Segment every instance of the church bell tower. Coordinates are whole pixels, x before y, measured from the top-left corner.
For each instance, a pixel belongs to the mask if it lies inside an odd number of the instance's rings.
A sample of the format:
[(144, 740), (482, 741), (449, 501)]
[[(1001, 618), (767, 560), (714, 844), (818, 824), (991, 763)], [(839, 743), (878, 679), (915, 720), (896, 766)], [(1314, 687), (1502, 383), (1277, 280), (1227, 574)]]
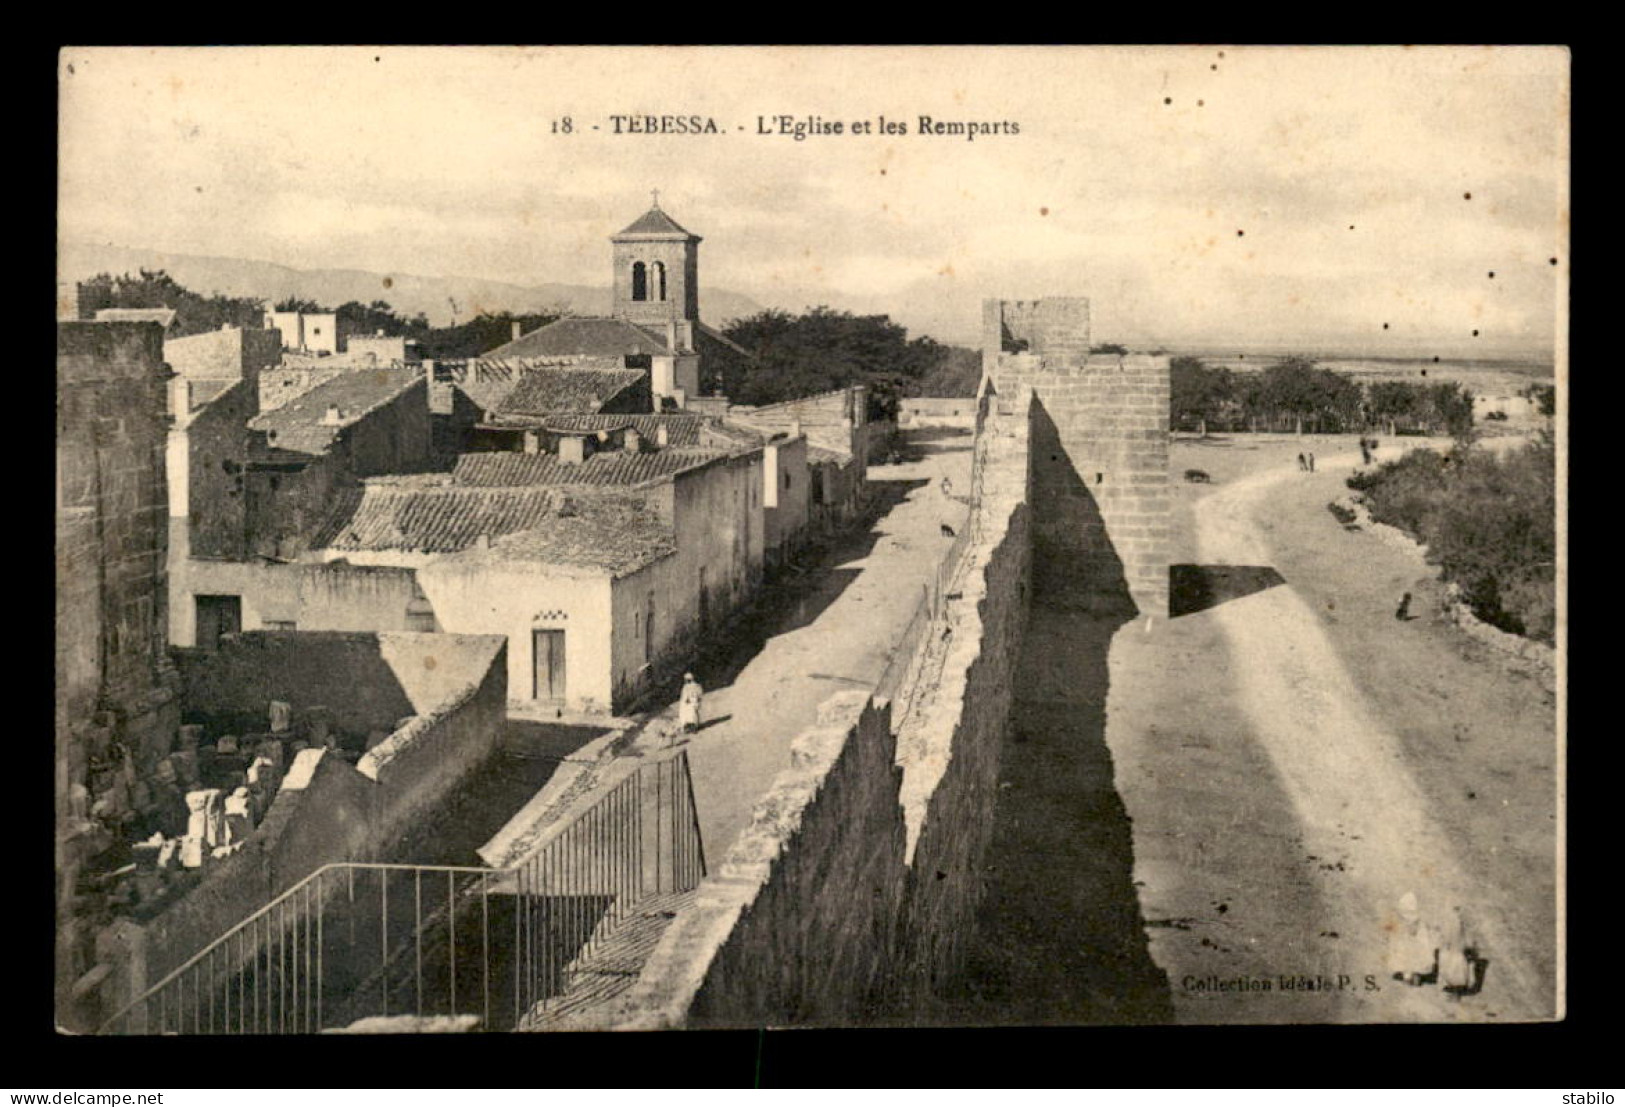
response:
[(631, 322), (663, 329), (669, 323), (697, 324), (699, 316), (698, 305), (697, 256), (701, 237), (688, 232), (660, 209), (656, 190), (651, 209), (611, 239), (613, 247), (614, 283), (613, 315)]

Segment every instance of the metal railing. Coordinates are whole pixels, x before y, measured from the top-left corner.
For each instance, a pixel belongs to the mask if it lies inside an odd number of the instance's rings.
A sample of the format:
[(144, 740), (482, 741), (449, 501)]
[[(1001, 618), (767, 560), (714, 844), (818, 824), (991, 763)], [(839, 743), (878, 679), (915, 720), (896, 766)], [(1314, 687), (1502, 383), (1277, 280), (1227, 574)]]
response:
[(564, 988), (566, 967), (612, 935), (649, 898), (693, 890), (707, 872), (685, 750), (640, 764), (515, 867), (500, 870), (475, 867), (347, 862), (323, 866), (211, 943), (103, 1024), (99, 1034), (311, 1034), (371, 1016), (475, 1016), (483, 1030), (508, 1030), (520, 1025), (533, 1006)]

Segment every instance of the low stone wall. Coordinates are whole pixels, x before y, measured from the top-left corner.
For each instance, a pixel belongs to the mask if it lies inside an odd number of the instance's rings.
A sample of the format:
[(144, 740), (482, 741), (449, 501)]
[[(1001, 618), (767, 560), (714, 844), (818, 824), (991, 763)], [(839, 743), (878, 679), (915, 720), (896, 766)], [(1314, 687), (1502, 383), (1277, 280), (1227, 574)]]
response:
[[(494, 754), (503, 739), (506, 714), (506, 644), (501, 638), (458, 635), (290, 635), (262, 636), (260, 645), (287, 659), (300, 638), (319, 656), (324, 643), (354, 662), (370, 638), (372, 652), (399, 677), (394, 683), (408, 716), (388, 738), (351, 765), (333, 751), (315, 747), (297, 752), (259, 826), (231, 854), (209, 860), (180, 895), (150, 916), (121, 919), (101, 942), (110, 968), (99, 1004), (105, 1018), (234, 926), (323, 865), (344, 861), (394, 860), (389, 851), (404, 829), (440, 803), (457, 784)], [(210, 660), (223, 665), (222, 673), (237, 672), (238, 661), (196, 653), (190, 674), (194, 690), (223, 690), (219, 675), (206, 671)], [(308, 672), (302, 663), (289, 666), (283, 674)], [(213, 705), (229, 713), (230, 697)], [(266, 694), (267, 688), (255, 683), (251, 695)]]
[[(892, 938), (902, 890), (903, 820), (896, 798), (902, 772), (895, 764), (889, 709), (860, 692), (847, 692), (827, 701), (820, 713), (820, 726), (799, 736), (792, 747), (792, 770), (782, 774), (758, 805), (751, 825), (733, 845), (715, 878), (705, 881), (698, 902), (673, 925), (682, 928), (664, 947), (663, 970), (652, 961), (656, 991), (666, 992), (658, 1009), (668, 1024), (693, 1026), (848, 1025), (864, 1021), (893, 959)], [(686, 983), (694, 968), (706, 966), (688, 1001)]]
[(360, 760), (356, 770), (379, 785), (371, 819), (371, 839), (375, 850), (432, 810), (454, 785), (487, 761), (496, 751), (504, 736), (506, 715), (506, 657), (499, 655), (485, 681), (477, 685), (469, 685), (437, 708), (413, 718)]
[(978, 448), (985, 450), (972, 543), (962, 572), (952, 586), (961, 598), (949, 602), (945, 627), (930, 638), (946, 646), (939, 669), (927, 663), (917, 677), (913, 711), (899, 729), (899, 758), (906, 769), (901, 796), (907, 830), (905, 891), (900, 919), (898, 969), (886, 990), (896, 1016), (927, 1016), (937, 988), (958, 973), (984, 887), (981, 875), (991, 840), (1001, 750), (1013, 703), (1015, 667), (1024, 638), (1032, 569), (1031, 511), (1026, 502), (1028, 459), (1026, 436), (1012, 434), (998, 420), (991, 421)]
[(853, 1025), (908, 1021), (928, 1012), (931, 990), (956, 969), (980, 894), (1000, 748), (1012, 698), (1012, 668), (1019, 654), (1032, 563), (1027, 485), (1030, 396), (1009, 418), (992, 420), (978, 448), (979, 495), (969, 542), (945, 616), (919, 637), (920, 659), (911, 667), (910, 714), (894, 734), (890, 702), (856, 690), (826, 700), (816, 726), (794, 739), (791, 765), (756, 806), (751, 823), (662, 937), (634, 986), (616, 1000), (579, 1017), (580, 1028), (643, 1029), (678, 1027)]
[[(1542, 684), (1550, 690), (1555, 679), (1556, 651), (1543, 643), (1502, 630), (1479, 619), (1468, 604), (1462, 600), (1460, 586), (1452, 581), (1445, 585), (1446, 602), (1445, 615), (1472, 639), (1498, 652), (1533, 662), (1542, 676)], [(1351, 514), (1355, 524), (1389, 547), (1413, 555), (1420, 561), (1426, 561), (1427, 548), (1399, 528), (1376, 521), (1360, 494), (1352, 493), (1335, 501), (1335, 505)]]

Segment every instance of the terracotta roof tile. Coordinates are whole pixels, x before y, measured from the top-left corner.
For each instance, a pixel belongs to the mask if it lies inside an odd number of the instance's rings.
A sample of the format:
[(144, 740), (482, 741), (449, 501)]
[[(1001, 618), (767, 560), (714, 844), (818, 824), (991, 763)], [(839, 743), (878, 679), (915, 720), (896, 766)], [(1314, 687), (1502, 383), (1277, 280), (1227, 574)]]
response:
[(545, 419), (545, 426), (550, 429), (563, 430), (595, 430), (631, 426), (648, 442), (656, 442), (660, 426), (667, 431), (667, 445), (671, 447), (690, 447), (702, 445), (701, 432), (707, 421), (706, 417), (698, 415), (612, 414), (562, 414), (549, 414)]
[(637, 369), (604, 369), (550, 368), (527, 369), (497, 406), (497, 414), (503, 416), (531, 416), (555, 413), (598, 413), (606, 403), (644, 379), (646, 373)]
[[(439, 485), (423, 482), (369, 482), (344, 494), (318, 536), (317, 545), (335, 551), (401, 551), (456, 554), (589, 567), (620, 573), (629, 572), (676, 550), (671, 529), (647, 501), (636, 495), (541, 488), (493, 489)], [(483, 537), (490, 548), (477, 550)]]
[(672, 352), (666, 344), (664, 335), (622, 319), (606, 317), (568, 317), (539, 328), (482, 355), (482, 359), (504, 359), (566, 355), (624, 356), (631, 355), (664, 355)]
[(724, 450), (666, 449), (633, 454), (618, 449), (597, 453), (576, 464), (561, 462), (555, 455), (497, 452), (464, 454), (460, 456), (453, 473), (454, 484), (471, 487), (520, 487), (545, 485), (630, 486), (651, 482), (726, 455)]
[[(320, 453), (329, 448), (341, 430), (359, 421), (372, 411), (395, 399), (424, 378), (420, 367), (400, 368), (366, 368), (343, 373), (314, 387), (282, 405), (249, 420), (248, 427), (267, 433), (269, 446), (306, 453)], [(324, 421), (330, 406), (336, 406), (340, 412), (337, 423), (329, 424)]]

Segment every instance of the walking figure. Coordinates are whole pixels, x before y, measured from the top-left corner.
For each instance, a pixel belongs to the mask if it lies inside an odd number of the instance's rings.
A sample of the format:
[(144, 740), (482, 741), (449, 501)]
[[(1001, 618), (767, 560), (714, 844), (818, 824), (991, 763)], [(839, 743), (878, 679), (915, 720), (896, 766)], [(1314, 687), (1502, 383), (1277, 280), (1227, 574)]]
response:
[(1308, 471), (1312, 474), (1315, 470), (1315, 459), (1314, 454), (1311, 452), (1307, 454), (1307, 459)]
[(1305, 456), (1301, 451), (1297, 456), (1297, 460), (1300, 471), (1308, 471), (1308, 467)]
[(684, 683), (680, 694), (678, 715), (681, 729), (685, 734), (699, 730), (703, 690), (691, 672), (684, 674)]
[(1362, 437), (1359, 444), (1362, 455), (1362, 464), (1369, 465), (1371, 461), (1371, 454), (1368, 440)]
[(944, 497), (947, 498), (952, 496), (952, 483), (949, 477), (945, 475), (941, 479), (941, 492)]
[(1411, 592), (1405, 592), (1395, 613), (1395, 618), (1400, 621), (1408, 621), (1411, 617), (1409, 613), (1409, 609), (1412, 598)]

